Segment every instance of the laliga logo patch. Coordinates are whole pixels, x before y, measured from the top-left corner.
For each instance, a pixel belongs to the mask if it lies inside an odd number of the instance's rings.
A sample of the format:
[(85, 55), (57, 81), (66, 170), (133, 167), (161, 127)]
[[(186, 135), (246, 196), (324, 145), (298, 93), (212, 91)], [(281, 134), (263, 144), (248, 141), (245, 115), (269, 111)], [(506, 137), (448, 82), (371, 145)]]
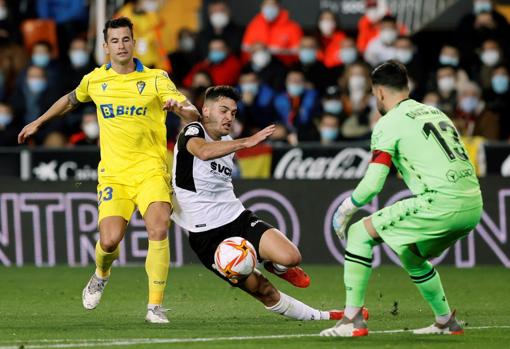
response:
[(144, 81), (138, 81), (136, 85), (137, 85), (137, 89), (138, 89), (140, 95), (142, 93), (144, 89), (146, 84), (145, 83)]
[(185, 136), (193, 136), (198, 134), (199, 132), (199, 131), (198, 127), (192, 126), (188, 128), (185, 133)]

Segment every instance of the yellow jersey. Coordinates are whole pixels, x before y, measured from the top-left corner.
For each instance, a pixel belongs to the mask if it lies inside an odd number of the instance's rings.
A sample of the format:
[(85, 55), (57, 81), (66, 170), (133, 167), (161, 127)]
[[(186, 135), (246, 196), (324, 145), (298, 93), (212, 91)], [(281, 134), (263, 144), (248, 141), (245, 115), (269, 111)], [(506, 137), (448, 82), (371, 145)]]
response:
[(186, 97), (179, 92), (164, 70), (150, 69), (144, 66), (139, 60), (135, 58), (135, 70), (127, 74), (119, 74), (112, 69), (110, 63), (102, 66), (84, 76), (76, 90), (76, 97), (81, 103), (92, 101), (96, 104), (100, 134), (100, 146), (101, 160), (98, 167), (98, 174), (99, 182), (106, 181), (113, 183), (133, 185), (140, 183), (143, 179), (153, 175), (168, 175), (167, 161), (166, 130), (165, 120), (167, 113), (162, 109), (165, 102), (170, 98), (180, 102), (186, 101)]

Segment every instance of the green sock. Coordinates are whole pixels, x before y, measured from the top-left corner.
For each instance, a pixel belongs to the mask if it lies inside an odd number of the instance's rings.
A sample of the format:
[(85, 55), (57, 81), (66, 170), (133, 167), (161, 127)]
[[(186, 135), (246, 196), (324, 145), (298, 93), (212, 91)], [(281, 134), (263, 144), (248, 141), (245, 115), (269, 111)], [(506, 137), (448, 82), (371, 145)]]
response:
[(346, 307), (362, 307), (365, 302), (365, 293), (372, 270), (371, 266), (372, 260), (372, 247), (378, 244), (367, 232), (361, 220), (350, 227), (348, 234), (347, 245), (345, 253), (344, 274), (344, 281), (346, 293)]
[(436, 317), (444, 316), (450, 314), (450, 308), (444, 292), (439, 274), (429, 261), (416, 255), (408, 249), (399, 256), (403, 265), (423, 297), (428, 303)]

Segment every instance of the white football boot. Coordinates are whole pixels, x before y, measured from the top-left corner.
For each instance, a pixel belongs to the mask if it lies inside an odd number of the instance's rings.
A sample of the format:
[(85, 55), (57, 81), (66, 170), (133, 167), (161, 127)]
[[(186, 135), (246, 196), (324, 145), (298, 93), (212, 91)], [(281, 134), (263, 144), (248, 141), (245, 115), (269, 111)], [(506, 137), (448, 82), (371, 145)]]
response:
[(87, 284), (83, 290), (82, 295), (82, 302), (85, 309), (91, 310), (97, 307), (101, 299), (102, 294), (107, 283), (109, 279), (101, 279), (97, 277), (95, 273), (94, 273)]
[(441, 324), (435, 323), (430, 326), (424, 328), (413, 330), (413, 334), (423, 335), (428, 334), (437, 334), (456, 335), (460, 335), (464, 333), (463, 329), (456, 319), (455, 314), (456, 311), (454, 310), (449, 320), (445, 324)]
[(153, 308), (148, 310), (145, 318), (145, 322), (162, 324), (169, 323), (169, 321), (166, 315), (166, 313), (168, 309), (165, 309), (160, 306), (156, 306)]

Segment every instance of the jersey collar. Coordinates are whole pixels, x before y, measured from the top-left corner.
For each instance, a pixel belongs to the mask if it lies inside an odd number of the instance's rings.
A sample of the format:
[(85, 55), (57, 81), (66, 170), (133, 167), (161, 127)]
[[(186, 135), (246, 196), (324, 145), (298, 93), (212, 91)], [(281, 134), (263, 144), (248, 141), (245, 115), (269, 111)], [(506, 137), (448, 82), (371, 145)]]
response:
[[(135, 70), (138, 72), (143, 72), (144, 68), (142, 63), (141, 62), (141, 61), (136, 58), (133, 58), (133, 59), (135, 63)], [(105, 69), (108, 70), (112, 67), (111, 62), (106, 64)]]

